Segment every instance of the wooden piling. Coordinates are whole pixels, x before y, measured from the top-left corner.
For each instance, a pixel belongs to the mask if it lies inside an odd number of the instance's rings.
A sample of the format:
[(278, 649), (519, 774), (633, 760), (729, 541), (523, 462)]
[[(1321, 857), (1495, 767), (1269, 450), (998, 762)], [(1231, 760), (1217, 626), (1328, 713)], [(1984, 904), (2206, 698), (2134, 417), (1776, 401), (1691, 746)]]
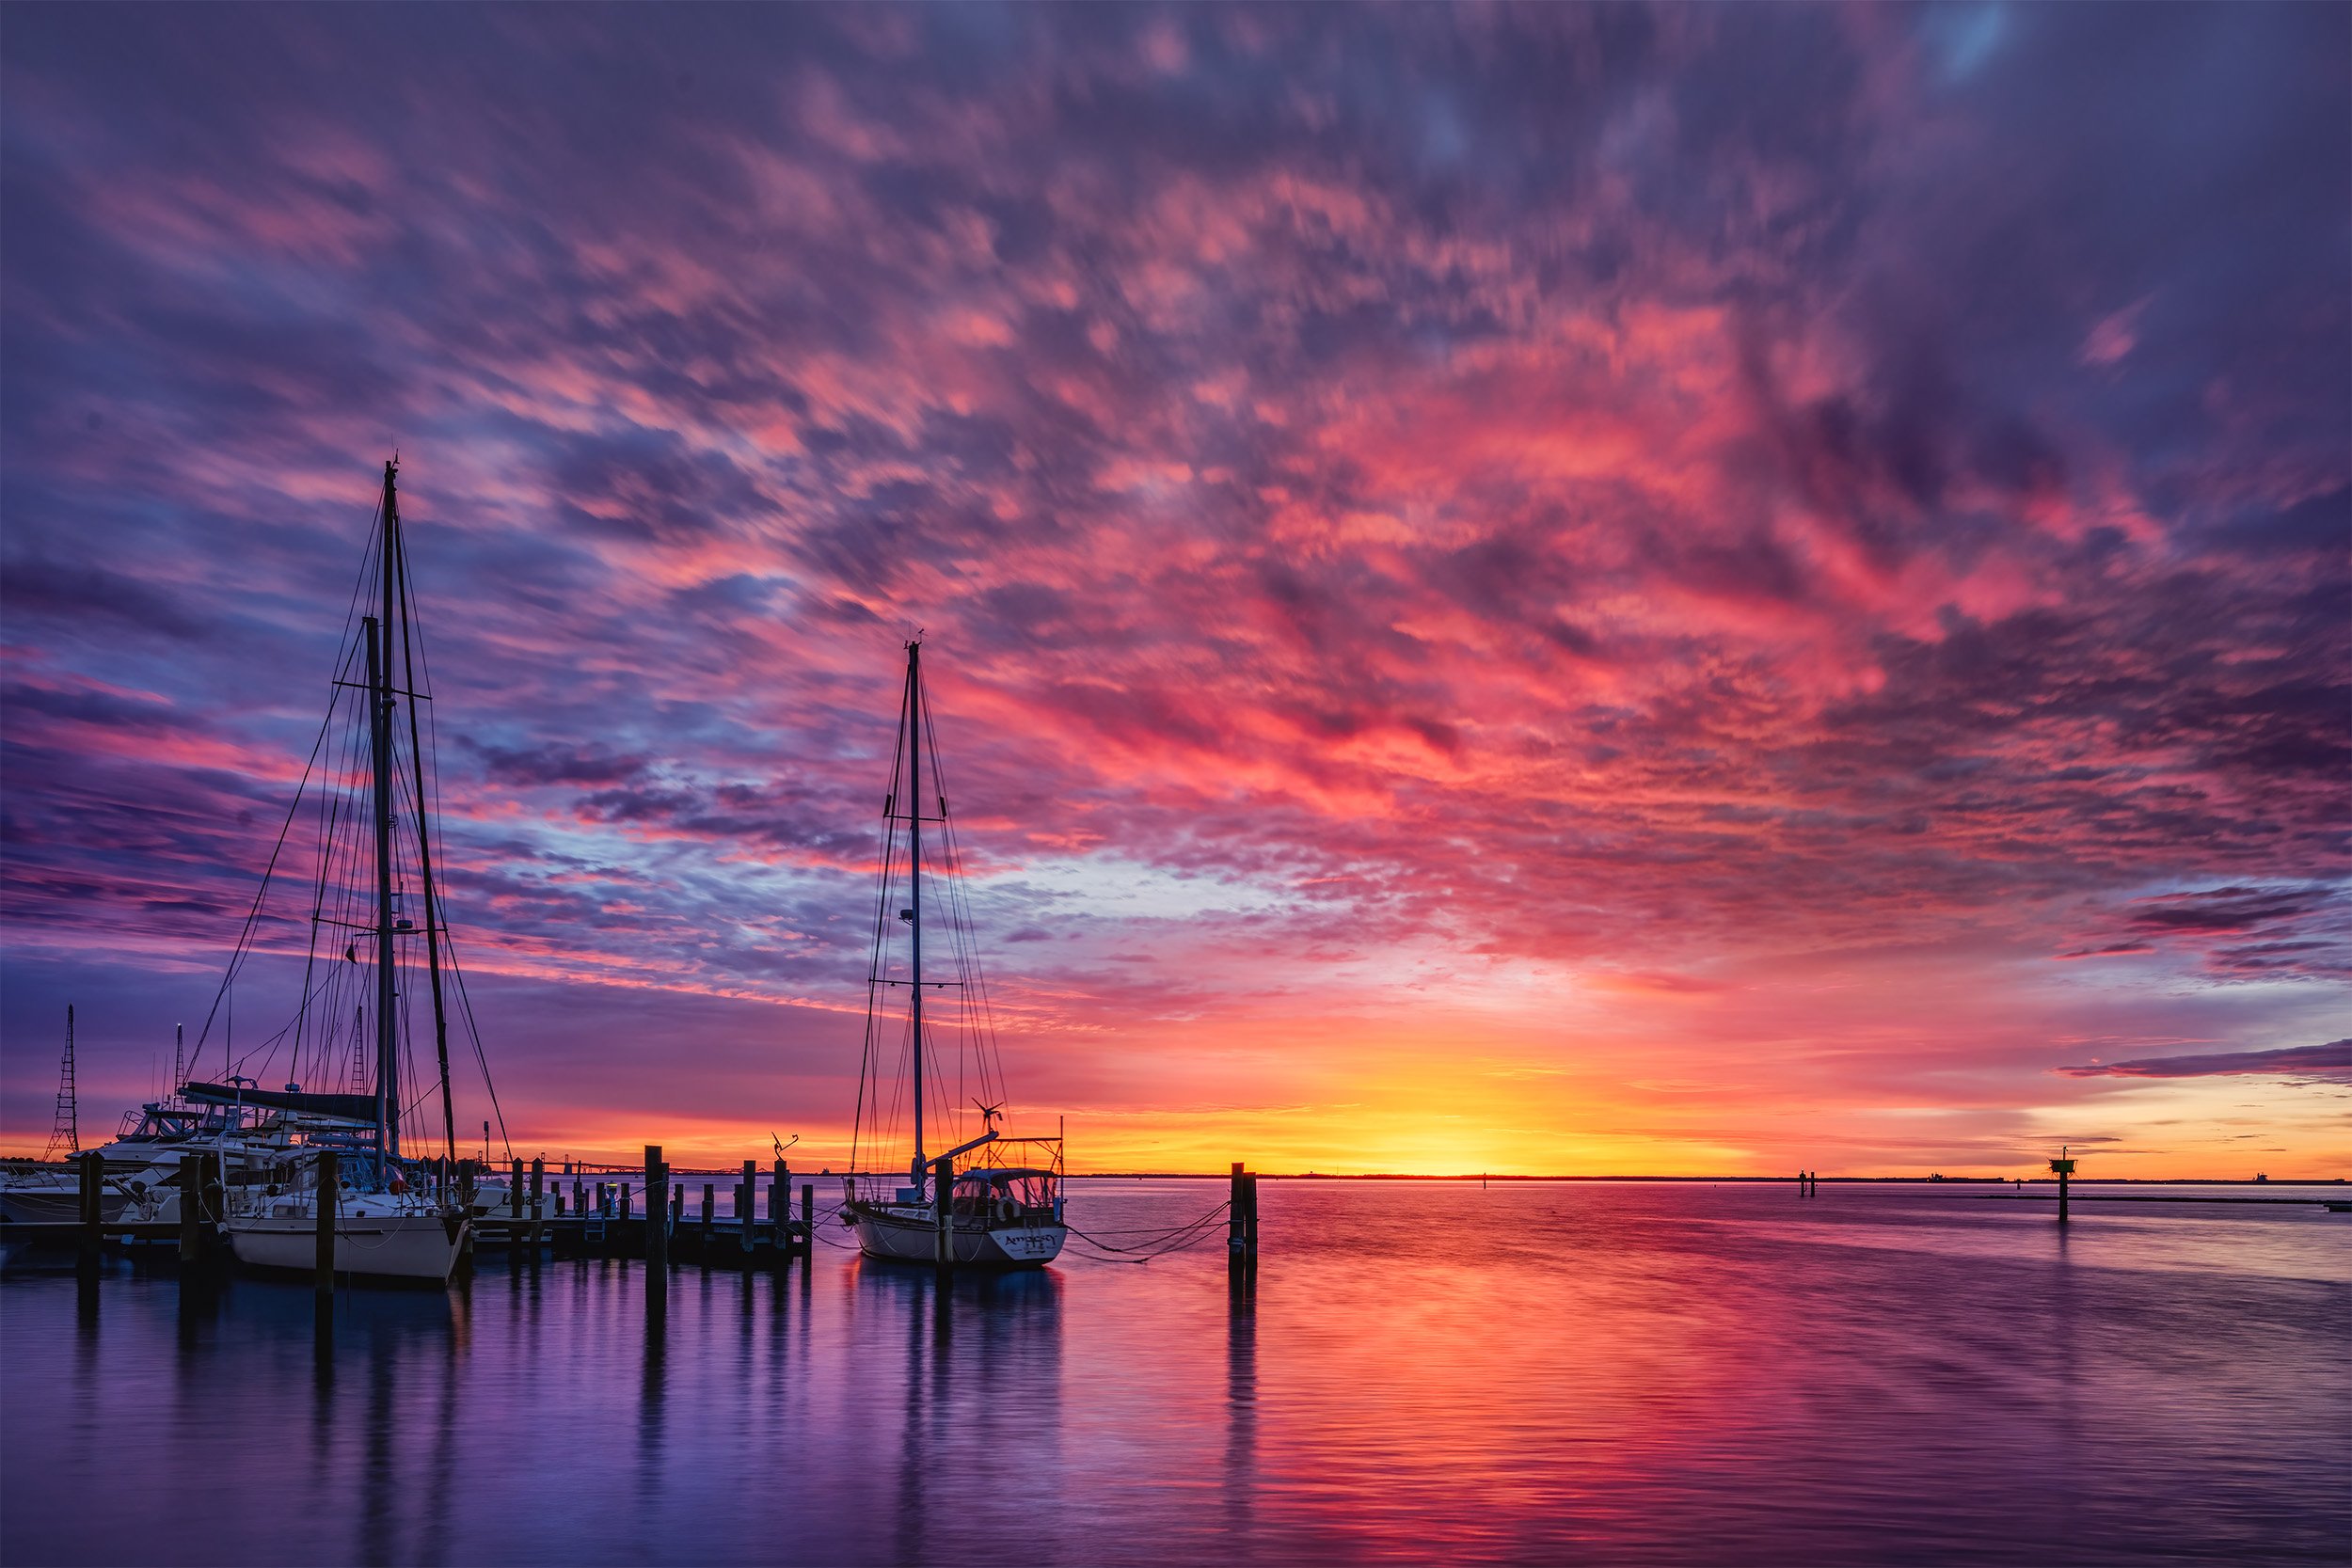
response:
[(700, 1214), (700, 1228), (702, 1232), (702, 1240), (707, 1249), (714, 1218), (714, 1183), (707, 1182), (702, 1185)]
[(94, 1262), (101, 1251), (103, 1218), (103, 1169), (102, 1157), (94, 1150), (77, 1156), (78, 1205), (77, 1216), (80, 1222), (79, 1246), (81, 1259)]
[(522, 1217), (524, 1180), (524, 1166), (520, 1158), (511, 1161), (509, 1197), (510, 1240), (514, 1239), (513, 1232), (518, 1231)]
[(215, 1152), (200, 1156), (200, 1177), (203, 1203), (201, 1219), (208, 1235), (215, 1233), (215, 1228), (227, 1218), (224, 1155)]
[(180, 1195), (178, 1248), (180, 1263), (185, 1268), (199, 1262), (202, 1248), (200, 1171), (195, 1159), (183, 1154), (173, 1179)]
[(647, 1145), (644, 1152), (648, 1206), (645, 1239), (647, 1305), (650, 1319), (659, 1317), (665, 1307), (668, 1260), (668, 1216), (657, 1211), (664, 1207), (659, 1200), (668, 1179), (660, 1145)]
[(1254, 1172), (1245, 1175), (1246, 1221), (1245, 1233), (1245, 1250), (1253, 1266), (1259, 1250), (1259, 1231), (1258, 1176)]
[(768, 1219), (776, 1228), (780, 1244), (784, 1235), (784, 1226), (788, 1217), (789, 1199), (787, 1168), (784, 1160), (778, 1157), (773, 1163), (768, 1206)]
[(632, 1189), (628, 1183), (618, 1184), (615, 1199), (615, 1217), (626, 1220), (631, 1217), (632, 1200)]
[(742, 1179), (738, 1204), (738, 1212), (740, 1227), (740, 1246), (747, 1259), (755, 1250), (756, 1217), (756, 1160), (745, 1160), (742, 1164)]
[(337, 1227), (340, 1180), (340, 1159), (338, 1151), (328, 1148), (322, 1151), (317, 1160), (314, 1227), (314, 1291), (323, 1301), (331, 1303), (334, 1290), (334, 1244)]
[(543, 1200), (545, 1190), (545, 1157), (535, 1157), (531, 1163), (531, 1216), (528, 1241), (534, 1250), (542, 1237)]
[(1247, 1227), (1246, 1172), (1243, 1162), (1235, 1162), (1232, 1164), (1229, 1200), (1229, 1228), (1228, 1241), (1229, 1252), (1238, 1254), (1245, 1250)]
[(801, 1189), (801, 1212), (802, 1232), (799, 1244), (804, 1255), (813, 1251), (814, 1232), (813, 1207), (813, 1183), (803, 1183)]
[(953, 1179), (951, 1159), (944, 1156), (933, 1162), (935, 1247), (935, 1267), (944, 1272), (952, 1270), (954, 1264), (951, 1207)]

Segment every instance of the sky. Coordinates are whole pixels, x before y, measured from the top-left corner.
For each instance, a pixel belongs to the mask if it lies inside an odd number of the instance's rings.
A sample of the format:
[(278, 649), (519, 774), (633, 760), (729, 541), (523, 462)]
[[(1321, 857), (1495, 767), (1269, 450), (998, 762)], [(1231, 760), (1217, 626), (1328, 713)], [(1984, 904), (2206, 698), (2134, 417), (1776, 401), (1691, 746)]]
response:
[[(1019, 1133), (1067, 1120), (1073, 1168), (2023, 1175), (2069, 1145), (2088, 1176), (2340, 1176), (2352, 1164), (2352, 13), (2338, 6), (154, 8), (12, 5), (0, 40), (0, 1148), (40, 1150), (73, 1003), (83, 1124), (103, 1127), (168, 1076), (175, 1022), (199, 1034), (319, 726), (384, 460), (394, 453), (433, 673), (449, 914), (516, 1152), (738, 1160), (798, 1133), (810, 1166), (846, 1157), (903, 643), (919, 631)], [(272, 1028), (300, 934), (269, 925), (237, 1037)], [(458, 1079), (460, 1122), (488, 1115), (478, 1079)]]

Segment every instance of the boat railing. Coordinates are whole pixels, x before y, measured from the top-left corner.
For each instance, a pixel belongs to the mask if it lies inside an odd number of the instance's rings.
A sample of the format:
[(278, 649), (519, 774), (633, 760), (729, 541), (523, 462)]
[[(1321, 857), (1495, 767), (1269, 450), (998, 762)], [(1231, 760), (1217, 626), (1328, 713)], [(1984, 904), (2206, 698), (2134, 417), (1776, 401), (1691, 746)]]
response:
[[(953, 1176), (949, 1198), (950, 1212), (961, 1220), (985, 1220), (995, 1224), (1034, 1226), (1059, 1223), (1061, 1189), (1058, 1149), (1046, 1162), (1029, 1164), (977, 1159), (960, 1165)], [(848, 1173), (841, 1177), (843, 1197), (849, 1202), (878, 1206), (930, 1206), (933, 1199), (929, 1182), (915, 1184), (906, 1173)], [(1021, 1140), (1032, 1144), (1046, 1144), (1054, 1140)]]

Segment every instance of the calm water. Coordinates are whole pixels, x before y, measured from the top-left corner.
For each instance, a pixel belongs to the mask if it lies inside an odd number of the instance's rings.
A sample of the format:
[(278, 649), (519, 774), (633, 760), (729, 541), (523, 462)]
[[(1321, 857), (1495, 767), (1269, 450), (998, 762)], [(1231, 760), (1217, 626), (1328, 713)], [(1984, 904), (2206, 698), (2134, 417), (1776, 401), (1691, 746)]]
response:
[[(1981, 1189), (1836, 1189), (1805, 1203), (1788, 1187), (1266, 1183), (1255, 1300), (1234, 1301), (1220, 1250), (1129, 1266), (1071, 1259), (1043, 1274), (934, 1289), (927, 1273), (878, 1269), (828, 1247), (786, 1278), (680, 1272), (662, 1337), (648, 1343), (639, 1264), (485, 1262), (470, 1285), (443, 1292), (346, 1291), (328, 1356), (316, 1354), (308, 1288), (236, 1278), (208, 1292), (115, 1262), (89, 1307), (72, 1276), (18, 1262), (0, 1285), (0, 1548), (7, 1562), (949, 1561), (1133, 1562), (1489, 1560), (1557, 1562), (2333, 1561), (2352, 1560), (2352, 1221), (2316, 1209), (2088, 1204), (2063, 1236), (2043, 1206), (1985, 1200)], [(1174, 1223), (1220, 1200), (1221, 1185), (1078, 1182), (1073, 1218), (1096, 1233)]]

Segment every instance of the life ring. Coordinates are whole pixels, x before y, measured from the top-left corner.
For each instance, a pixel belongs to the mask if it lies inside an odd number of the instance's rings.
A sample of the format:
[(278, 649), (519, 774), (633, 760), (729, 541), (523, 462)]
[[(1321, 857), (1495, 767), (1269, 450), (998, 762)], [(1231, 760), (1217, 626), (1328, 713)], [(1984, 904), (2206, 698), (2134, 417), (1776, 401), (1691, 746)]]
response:
[(1018, 1207), (1010, 1197), (999, 1197), (994, 1204), (995, 1216), (1000, 1222), (1009, 1224), (1018, 1218)]

